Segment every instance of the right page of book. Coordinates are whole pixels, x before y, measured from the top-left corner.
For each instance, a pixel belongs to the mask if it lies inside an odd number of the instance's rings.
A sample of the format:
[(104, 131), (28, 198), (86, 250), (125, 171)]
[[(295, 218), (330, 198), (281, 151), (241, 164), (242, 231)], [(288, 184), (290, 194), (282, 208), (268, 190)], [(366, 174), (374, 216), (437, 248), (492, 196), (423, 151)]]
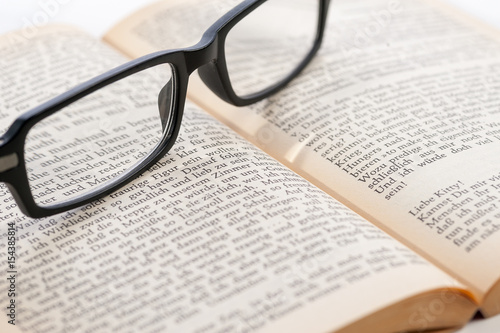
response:
[[(224, 103), (209, 91), (197, 77), (192, 78), (190, 98), (258, 146), (422, 254), (442, 268), (471, 286), (483, 303), (485, 314), (500, 312), (494, 297), (487, 297), (500, 275), (500, 268), (497, 264), (500, 247), (500, 204), (500, 157), (498, 153), (500, 140), (500, 34), (475, 22), (453, 9), (439, 4), (423, 1), (339, 1), (332, 3), (323, 47), (312, 63), (292, 85), (271, 98), (246, 108), (237, 108)], [(136, 54), (170, 46), (165, 38), (179, 35), (157, 30), (154, 19), (136, 23), (136, 27), (126, 37), (142, 41), (142, 47)]]
[[(476, 23), (452, 9), (434, 3), (419, 1), (335, 1), (332, 6), (325, 39), (319, 54), (294, 84), (273, 98), (247, 108), (237, 108), (221, 104), (203, 85), (199, 79), (194, 79), (191, 97), (250, 140), (316, 184), (415, 248), (440, 266), (476, 289), (479, 297), (486, 297), (500, 276), (500, 266), (496, 265), (500, 248), (500, 169), (500, 60), (500, 34)], [(485, 312), (491, 314), (500, 310), (491, 296), (484, 303)]]

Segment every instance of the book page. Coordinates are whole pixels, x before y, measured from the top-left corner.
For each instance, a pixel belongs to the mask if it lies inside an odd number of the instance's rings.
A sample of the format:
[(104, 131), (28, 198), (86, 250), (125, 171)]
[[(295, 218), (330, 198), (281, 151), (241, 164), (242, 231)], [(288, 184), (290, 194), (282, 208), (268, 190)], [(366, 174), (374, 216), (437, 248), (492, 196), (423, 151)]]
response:
[[(293, 85), (265, 101), (246, 108), (235, 108), (223, 103), (206, 89), (199, 79), (193, 77), (190, 98), (195, 101), (249, 140), (291, 168), (348, 205), (471, 286), (482, 298), (500, 277), (500, 267), (491, 265), (500, 249), (500, 227), (497, 222), (499, 211), (499, 116), (499, 62), (500, 46), (498, 34), (432, 2), (414, 1), (373, 1), (369, 3), (356, 1), (336, 1), (332, 6), (325, 40), (319, 54)], [(151, 29), (148, 40), (149, 50), (165, 47), (166, 36)], [(132, 39), (138, 36), (129, 30)]]
[[(312, 333), (341, 329), (370, 314), (409, 299), (430, 295), (426, 301), (395, 310), (402, 317), (397, 320), (377, 322), (377, 331), (453, 326), (463, 324), (476, 309), (465, 287), (237, 135), (231, 130), (192, 104), (187, 104), (181, 133), (172, 151), (135, 181), (110, 195), (77, 209), (46, 218), (31, 219), (21, 214), (4, 184), (0, 188), (0, 260), (9, 264), (10, 276), (0, 281), (0, 290), (12, 290), (13, 294), (0, 293), (0, 304), (13, 304), (13, 322), (25, 332), (135, 331), (148, 332), (175, 332), (268, 331), (275, 325), (289, 332), (302, 332), (306, 322)], [(3, 82), (8, 82), (0, 92), (4, 126), (16, 116), (64, 89), (127, 60), (111, 49), (80, 32), (60, 27), (42, 29), (36, 38), (11, 44), (8, 35), (0, 45)], [(47, 132), (40, 142), (39, 154), (59, 154), (58, 141), (52, 139), (53, 132)], [(104, 103), (85, 110), (104, 115), (110, 106)], [(116, 143), (120, 137), (106, 131), (100, 139)], [(52, 165), (52, 172), (41, 177), (57, 177), (62, 161)], [(56, 128), (75, 122), (60, 116)], [(124, 101), (134, 89), (116, 91)], [(144, 129), (131, 126), (128, 132)], [(93, 165), (97, 173), (103, 166)], [(461, 314), (452, 318), (456, 310)]]

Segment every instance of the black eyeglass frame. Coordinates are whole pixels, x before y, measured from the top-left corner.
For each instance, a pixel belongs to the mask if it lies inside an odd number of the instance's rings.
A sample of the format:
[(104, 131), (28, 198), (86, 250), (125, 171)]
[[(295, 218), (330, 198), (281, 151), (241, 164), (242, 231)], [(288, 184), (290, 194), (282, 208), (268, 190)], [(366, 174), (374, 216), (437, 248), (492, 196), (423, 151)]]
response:
[[(322, 42), (330, 0), (316, 0), (319, 4), (318, 22), (316, 38), (310, 51), (299, 65), (287, 76), (276, 84), (257, 93), (245, 96), (238, 96), (232, 88), (227, 68), (225, 54), (225, 40), (231, 28), (267, 0), (245, 0), (219, 19), (205, 32), (197, 44), (189, 48), (161, 51), (150, 54), (124, 64), (82, 84), (19, 116), (0, 139), (0, 181), (6, 184), (21, 211), (26, 215), (35, 218), (39, 218), (61, 213), (86, 204), (111, 193), (128, 183), (147, 170), (168, 152), (175, 142), (180, 128), (186, 97), (189, 77), (197, 68), (202, 81), (221, 99), (236, 106), (244, 106), (260, 101), (281, 89), (302, 71), (318, 51)], [(173, 90), (169, 127), (164, 130), (162, 139), (153, 151), (132, 169), (90, 192), (67, 201), (49, 206), (38, 206), (31, 192), (24, 157), (24, 149), (26, 137), (29, 131), (36, 123), (84, 97), (110, 84), (141, 71), (162, 64), (171, 64), (173, 76), (172, 78)]]

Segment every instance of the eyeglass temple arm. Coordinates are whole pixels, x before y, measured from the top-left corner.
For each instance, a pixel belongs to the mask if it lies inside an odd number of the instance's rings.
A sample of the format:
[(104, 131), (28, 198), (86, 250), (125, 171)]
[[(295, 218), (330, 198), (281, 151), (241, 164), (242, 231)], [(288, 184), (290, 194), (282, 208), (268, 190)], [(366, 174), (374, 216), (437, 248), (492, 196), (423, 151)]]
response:
[(162, 130), (165, 131), (165, 129), (168, 124), (170, 117), (171, 106), (172, 98), (172, 80), (169, 80), (165, 86), (161, 90), (158, 96), (158, 105), (162, 126)]

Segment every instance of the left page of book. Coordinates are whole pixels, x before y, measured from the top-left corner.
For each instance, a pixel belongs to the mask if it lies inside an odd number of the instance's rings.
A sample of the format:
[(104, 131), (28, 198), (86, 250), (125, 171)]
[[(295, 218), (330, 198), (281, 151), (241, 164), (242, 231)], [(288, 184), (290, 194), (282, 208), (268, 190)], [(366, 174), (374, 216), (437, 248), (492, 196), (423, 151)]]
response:
[[(375, 322), (380, 331), (456, 326), (463, 324), (475, 309), (463, 286), (244, 140), (213, 118), (188, 103), (180, 136), (172, 151), (140, 178), (115, 193), (72, 211), (42, 219), (31, 219), (21, 214), (5, 186), (0, 186), (0, 259), (12, 273), (0, 282), (0, 304), (13, 304), (13, 322), (25, 332), (139, 331), (144, 332), (210, 332), (252, 330), (258, 331), (321, 332), (342, 329), (373, 313), (412, 298), (427, 309), (437, 301), (447, 305), (441, 315), (430, 321), (415, 307), (392, 307), (392, 313), (402, 316), (396, 321)], [(71, 86), (124, 62), (125, 58), (107, 46), (79, 31), (64, 27), (48, 27), (27, 40), (11, 33), (0, 40), (1, 110), (2, 132), (16, 116)], [(54, 153), (54, 159), (61, 158), (50, 173), (37, 175), (47, 180), (47, 189), (59, 170), (80, 170), (90, 162), (62, 158), (50, 133), (38, 138), (40, 156)], [(73, 116), (56, 118), (58, 131), (76, 123)], [(117, 146), (123, 137), (106, 132), (98, 139)], [(116, 91), (123, 102), (130, 99), (136, 86)], [(110, 106), (96, 103), (84, 110), (104, 114)], [(130, 125), (126, 133), (147, 132), (147, 128)], [(82, 145), (75, 145), (71, 151), (78, 152)], [(95, 171), (100, 175), (102, 167), (97, 164)]]

